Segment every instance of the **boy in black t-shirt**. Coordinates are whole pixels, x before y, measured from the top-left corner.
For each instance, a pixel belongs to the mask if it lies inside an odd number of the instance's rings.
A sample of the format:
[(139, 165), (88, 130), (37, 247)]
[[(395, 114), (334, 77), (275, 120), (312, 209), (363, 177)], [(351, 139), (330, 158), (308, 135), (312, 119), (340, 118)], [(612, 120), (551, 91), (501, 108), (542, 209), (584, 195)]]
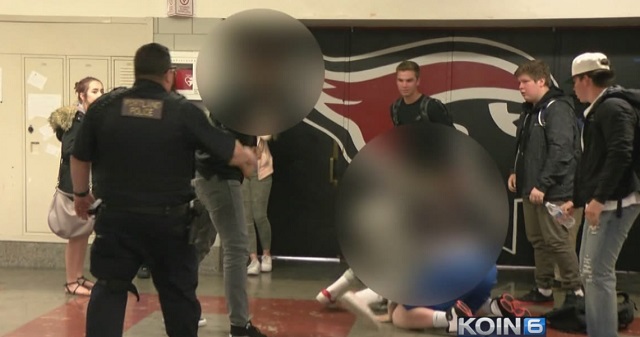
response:
[(396, 83), (401, 97), (392, 104), (390, 108), (391, 118), (394, 126), (398, 126), (423, 122), (431, 122), (453, 127), (453, 121), (447, 110), (446, 106), (439, 100), (425, 95), (419, 91), (420, 79), (420, 68), (418, 64), (412, 61), (403, 61), (396, 67)]

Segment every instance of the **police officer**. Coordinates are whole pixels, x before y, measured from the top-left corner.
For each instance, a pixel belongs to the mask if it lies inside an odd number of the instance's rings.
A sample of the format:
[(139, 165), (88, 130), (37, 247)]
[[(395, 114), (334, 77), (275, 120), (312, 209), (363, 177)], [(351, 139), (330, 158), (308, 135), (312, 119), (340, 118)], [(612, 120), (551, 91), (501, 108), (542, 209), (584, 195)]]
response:
[[(196, 337), (201, 308), (196, 296), (198, 262), (194, 246), (189, 244), (189, 201), (194, 197), (191, 183), (195, 170), (195, 150), (203, 150), (221, 161), (241, 169), (248, 176), (255, 168), (255, 154), (228, 135), (211, 125), (203, 112), (181, 96), (171, 92), (175, 74), (168, 48), (152, 42), (139, 48), (135, 56), (135, 83), (131, 89), (117, 89), (103, 96), (90, 107), (76, 140), (71, 164), (76, 213), (83, 218), (88, 217), (88, 210), (96, 198), (102, 199), (95, 226), (96, 237), (91, 252), (91, 272), (98, 280), (93, 290), (87, 312), (86, 337), (120, 337), (123, 333), (123, 325), (128, 291), (138, 294), (131, 282), (142, 263), (148, 263), (158, 292), (167, 334), (171, 337)], [(89, 189), (89, 173), (94, 177), (93, 189)]]

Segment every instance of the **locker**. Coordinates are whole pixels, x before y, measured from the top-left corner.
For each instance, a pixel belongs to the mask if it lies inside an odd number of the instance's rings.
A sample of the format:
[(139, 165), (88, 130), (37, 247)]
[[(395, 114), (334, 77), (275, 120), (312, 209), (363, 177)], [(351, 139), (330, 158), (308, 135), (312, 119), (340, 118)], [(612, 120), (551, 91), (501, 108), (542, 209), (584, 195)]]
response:
[(25, 142), (26, 214), (26, 233), (50, 233), (47, 221), (48, 212), (56, 184), (60, 158), (60, 144), (49, 125), (48, 118), (51, 112), (63, 105), (66, 91), (64, 87), (65, 79), (65, 57), (25, 57), (23, 61), (24, 91), (26, 132)]
[(102, 82), (106, 92), (110, 85), (109, 58), (71, 58), (68, 60), (69, 78), (68, 76), (69, 84), (68, 104), (74, 104), (77, 100), (77, 96), (74, 90), (75, 83), (88, 76), (94, 77)]

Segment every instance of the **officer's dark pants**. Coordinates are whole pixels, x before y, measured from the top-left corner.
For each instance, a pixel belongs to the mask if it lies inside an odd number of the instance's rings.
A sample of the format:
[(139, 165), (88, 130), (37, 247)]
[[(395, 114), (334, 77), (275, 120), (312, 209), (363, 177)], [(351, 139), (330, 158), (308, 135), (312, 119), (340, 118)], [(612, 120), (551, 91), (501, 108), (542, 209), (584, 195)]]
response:
[(198, 283), (198, 263), (194, 247), (188, 244), (186, 227), (187, 215), (148, 215), (117, 212), (108, 208), (101, 211), (95, 224), (96, 238), (91, 249), (91, 272), (98, 280), (92, 291), (87, 314), (86, 337), (121, 337), (123, 333), (123, 325), (128, 296), (127, 289), (143, 261), (149, 264), (154, 284), (157, 290), (165, 322), (166, 332), (170, 337), (196, 337), (201, 309), (200, 304), (196, 297), (196, 290)]

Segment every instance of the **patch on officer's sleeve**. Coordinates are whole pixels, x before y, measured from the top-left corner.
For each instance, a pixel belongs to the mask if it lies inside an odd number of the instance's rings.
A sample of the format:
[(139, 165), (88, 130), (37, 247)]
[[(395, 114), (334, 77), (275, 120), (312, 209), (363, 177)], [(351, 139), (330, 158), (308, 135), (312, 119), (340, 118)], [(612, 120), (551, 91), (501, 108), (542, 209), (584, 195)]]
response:
[(163, 104), (162, 100), (143, 99), (129, 98), (124, 98), (123, 100), (121, 112), (122, 116), (135, 117), (141, 118), (162, 119)]

